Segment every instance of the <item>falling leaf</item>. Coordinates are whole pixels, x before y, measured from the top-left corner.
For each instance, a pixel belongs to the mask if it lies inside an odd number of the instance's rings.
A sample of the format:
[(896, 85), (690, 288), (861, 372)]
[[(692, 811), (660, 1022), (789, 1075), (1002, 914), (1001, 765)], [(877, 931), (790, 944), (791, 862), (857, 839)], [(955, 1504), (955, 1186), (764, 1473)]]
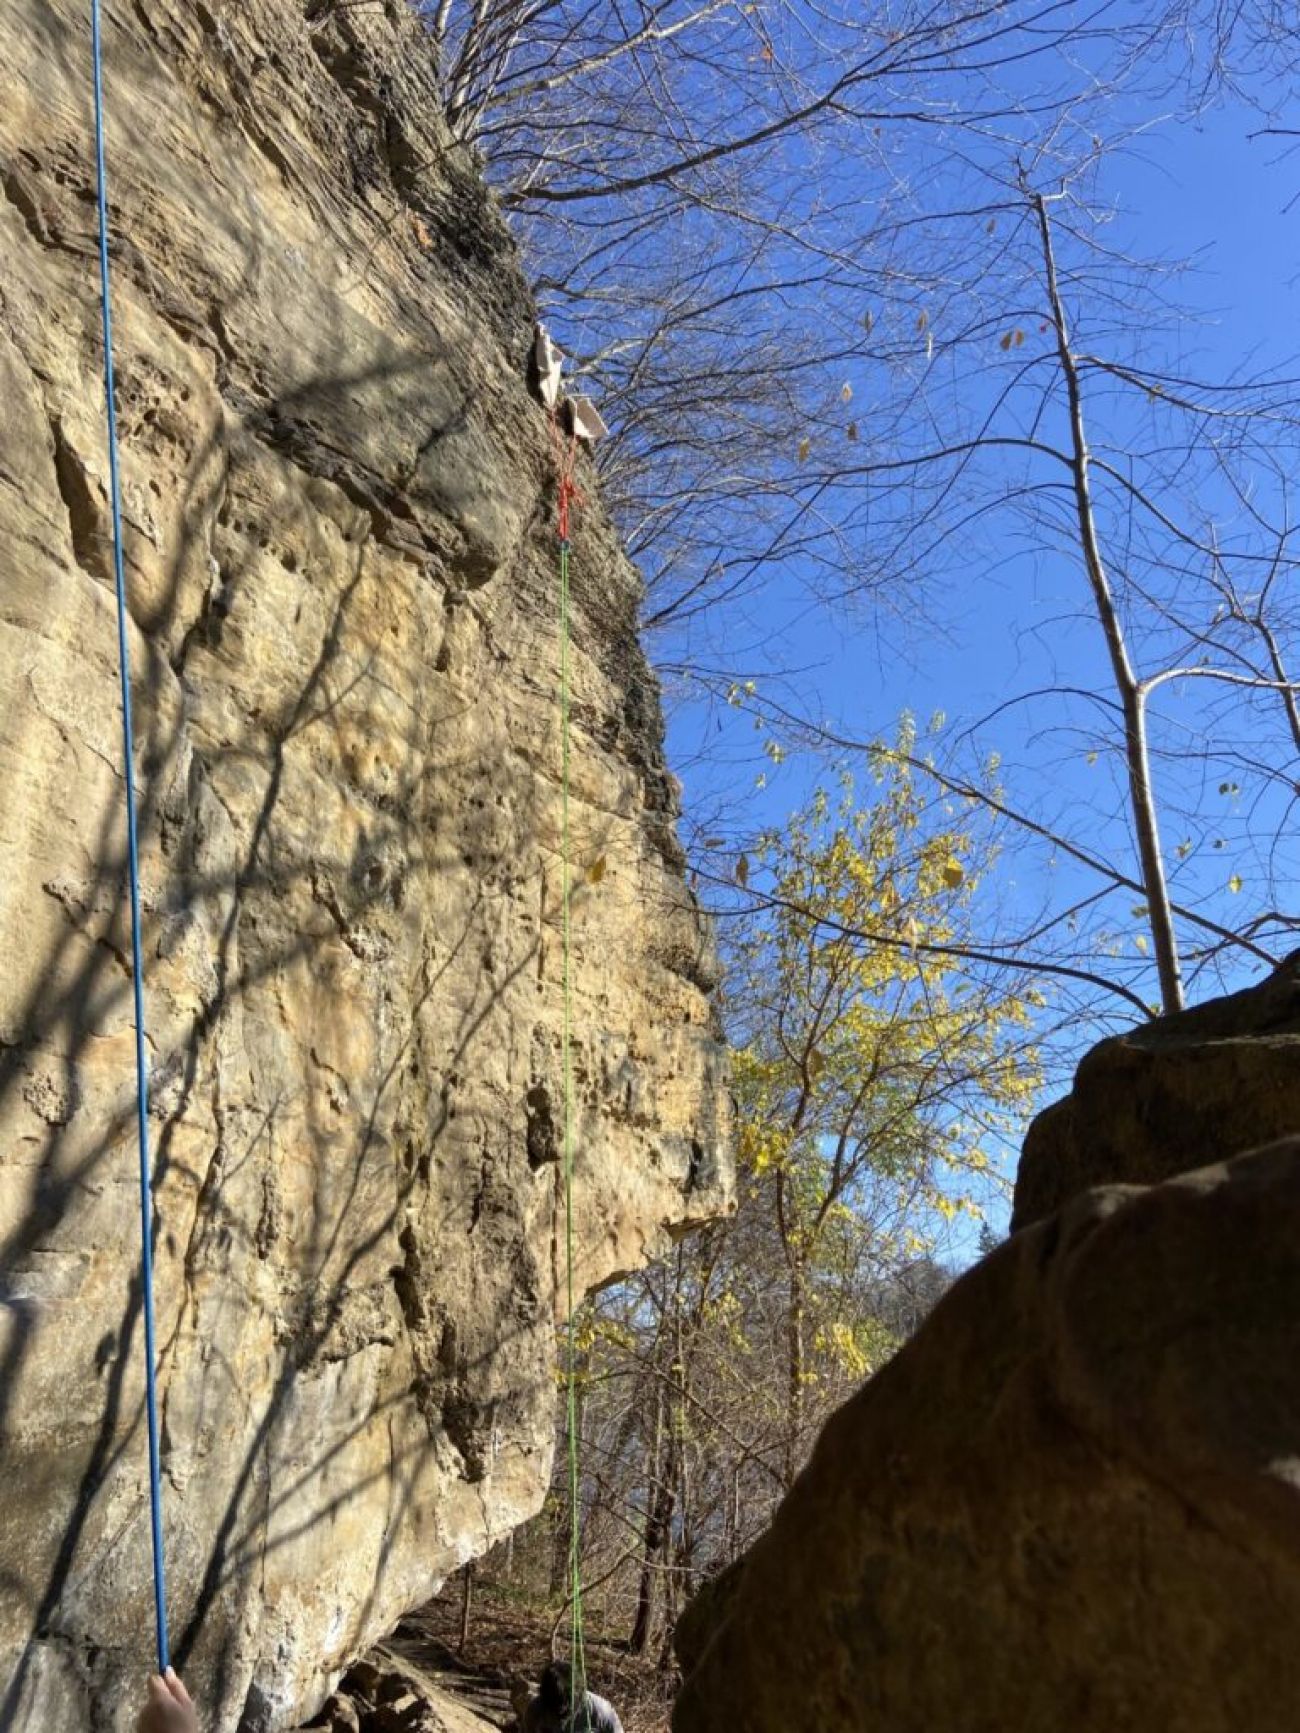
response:
[(924, 332), (928, 326), (929, 316), (927, 311), (923, 310), (919, 313), (916, 322), (916, 330), (919, 332)]
[(846, 381), (841, 387), (840, 396), (842, 401), (846, 404), (851, 401), (853, 394), (851, 385)]
[(1228, 888), (1231, 893), (1235, 895), (1240, 893), (1243, 887), (1243, 880), (1240, 875), (1235, 873), (1228, 879)]
[(1215, 838), (1212, 847), (1216, 850), (1222, 850), (1225, 846), (1225, 840), (1222, 838)]
[(734, 872), (736, 882), (743, 888), (747, 887), (749, 876), (749, 864), (746, 856), (742, 853), (736, 860)]
[(1135, 945), (1138, 951), (1145, 956), (1148, 952), (1149, 946), (1147, 938), (1144, 934), (1136, 934), (1134, 941)]
[(846, 437), (851, 441), (857, 442), (858, 436), (858, 425), (856, 421), (852, 421), (847, 425), (846, 432)]
[(1017, 348), (1023, 345), (1025, 338), (1025, 334), (1023, 329), (1016, 329), (1014, 333), (1014, 344)]
[(587, 882), (595, 886), (602, 881), (606, 873), (607, 861), (605, 856), (601, 856), (588, 867), (586, 874)]
[(1089, 752), (1086, 756), (1086, 763), (1089, 765), (1095, 765), (1098, 760), (1098, 752), (1094, 750)]
[(805, 437), (800, 440), (797, 450), (798, 461), (802, 464), (806, 462), (810, 454), (811, 448), (811, 441), (809, 437)]
[(1240, 784), (1230, 781), (1225, 781), (1219, 785), (1218, 791), (1221, 795), (1230, 796), (1234, 796), (1240, 793)]
[(926, 350), (926, 356), (928, 361), (933, 359), (934, 349), (934, 343), (933, 332), (927, 333)]
[(1178, 844), (1176, 852), (1179, 859), (1185, 859), (1192, 851), (1193, 845), (1191, 839), (1185, 839)]
[(704, 847), (711, 849), (716, 849), (725, 846), (725, 839), (717, 836), (704, 838)]
[(864, 315), (862, 323), (865, 330), (868, 334), (873, 330), (874, 322), (874, 315), (871, 310), (867, 310)]
[(996, 218), (990, 218), (986, 225), (986, 233), (991, 235), (995, 232), (996, 226)]
[(948, 888), (957, 889), (964, 881), (965, 873), (963, 866), (954, 858), (950, 858), (943, 867), (941, 875), (944, 883)]
[(1149, 905), (1146, 903), (1140, 903), (1133, 906), (1131, 910), (1132, 916), (1136, 919), (1141, 919), (1146, 917), (1149, 913)]
[(1010, 349), (1012, 341), (1012, 332), (1006, 332), (1000, 340), (1000, 348), (1004, 353)]

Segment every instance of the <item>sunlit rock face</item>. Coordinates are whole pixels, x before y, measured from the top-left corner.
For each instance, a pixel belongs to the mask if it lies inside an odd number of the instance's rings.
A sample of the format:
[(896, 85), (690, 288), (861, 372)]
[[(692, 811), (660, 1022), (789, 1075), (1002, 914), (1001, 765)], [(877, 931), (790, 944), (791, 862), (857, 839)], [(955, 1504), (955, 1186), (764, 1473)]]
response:
[[(551, 1463), (554, 1328), (562, 1289), (561, 871), (554, 445), (525, 381), (532, 312), (511, 243), (475, 171), (442, 133), (426, 45), (406, 7), (112, 0), (105, 15), (120, 414), (143, 822), (143, 891), (157, 1203), (164, 1490), (173, 1644), (212, 1729), (275, 1729), (307, 1716), (352, 1654), (540, 1503)], [(140, 1337), (132, 1009), (122, 894), (124, 833), (94, 234), (88, 10), (79, 0), (12, 0), (0, 16), (0, 892), (0, 1726), (125, 1729), (152, 1649)], [(578, 1283), (587, 1288), (637, 1264), (727, 1202), (725, 1093), (711, 1008), (714, 959), (681, 868), (656, 690), (635, 640), (637, 585), (585, 476), (574, 547), (573, 982)]]

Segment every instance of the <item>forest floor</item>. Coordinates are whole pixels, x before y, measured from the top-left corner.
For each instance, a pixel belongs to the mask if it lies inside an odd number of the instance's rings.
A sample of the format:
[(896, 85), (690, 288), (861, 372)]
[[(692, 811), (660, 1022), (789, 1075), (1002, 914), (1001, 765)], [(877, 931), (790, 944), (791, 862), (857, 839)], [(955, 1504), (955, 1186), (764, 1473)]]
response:
[[(350, 1671), (314, 1726), (359, 1733), (470, 1733), (475, 1727), (515, 1729), (512, 1692), (523, 1680), (534, 1686), (550, 1654), (554, 1613), (530, 1605), (502, 1584), (476, 1584), (465, 1640), (461, 1643), (464, 1608), (461, 1581), (453, 1580), (435, 1600), (402, 1621), (398, 1628)], [(625, 1640), (610, 1640), (588, 1626), (585, 1641), (589, 1687), (614, 1703), (627, 1733), (668, 1733), (675, 1677), (663, 1675), (650, 1659), (629, 1654)]]
[[(458, 1651), (463, 1603), (460, 1583), (452, 1581), (436, 1599), (404, 1625), (403, 1630), (414, 1627), (471, 1673), (499, 1680), (508, 1686), (510, 1679), (522, 1677), (534, 1684), (550, 1656), (554, 1613), (530, 1607), (504, 1584), (477, 1585), (463, 1654)], [(589, 1687), (614, 1703), (627, 1733), (667, 1733), (676, 1678), (662, 1673), (650, 1658), (629, 1654), (625, 1639), (610, 1640), (588, 1622), (584, 1637)]]

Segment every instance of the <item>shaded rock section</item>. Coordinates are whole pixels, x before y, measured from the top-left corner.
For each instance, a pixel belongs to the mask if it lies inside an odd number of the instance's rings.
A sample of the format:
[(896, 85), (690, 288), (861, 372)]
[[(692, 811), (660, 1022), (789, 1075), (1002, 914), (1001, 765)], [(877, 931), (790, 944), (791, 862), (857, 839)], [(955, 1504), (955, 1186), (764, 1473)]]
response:
[[(549, 1480), (560, 1259), (561, 894), (554, 455), (543, 413), (524, 388), (533, 312), (507, 231), (474, 169), (443, 131), (427, 41), (405, 3), (108, 1), (105, 22), (118, 374), (143, 816), (143, 888), (158, 1191), (158, 1299), (167, 1545), (174, 1648), (212, 1732), (271, 1733), (313, 1712), (352, 1656), (539, 1505)], [(137, 1254), (131, 1012), (94, 220), (88, 10), (79, 0), (13, 0), (0, 19), (0, 771), (0, 1727), (126, 1729), (152, 1649)], [(639, 589), (587, 476), (574, 545), (573, 985), (579, 1282), (588, 1287), (636, 1264), (727, 1203), (725, 1099), (711, 1007), (712, 951), (682, 873), (657, 692), (635, 638)]]
[(1181, 1733), (1282, 1733), (1300, 1718), (1300, 1655), (1293, 1638), (1300, 1607), (1300, 1139), (1143, 1189), (1115, 1187), (1092, 1192), (1013, 1238), (951, 1290), (910, 1345), (830, 1421), (805, 1472), (737, 1574), (694, 1605), (680, 1633), (688, 1678), (674, 1717), (675, 1733), (775, 1733), (820, 1726), (894, 1733), (1063, 1733), (1178, 1728)]
[(1093, 1186), (1112, 1183), (1150, 1184), (1300, 1132), (1300, 953), (1296, 953), (1259, 985), (1152, 1022), (1099, 1044), (1080, 1062), (1070, 1095), (1041, 1113), (1029, 1129), (1017, 1177), (1012, 1229), (1055, 1213), (1066, 1201)]
[(491, 1729), (511, 1729), (517, 1726), (508, 1688), (465, 1675), (433, 1670), (400, 1648), (380, 1644), (350, 1668), (311, 1724), (299, 1733), (454, 1733), (491, 1733)]

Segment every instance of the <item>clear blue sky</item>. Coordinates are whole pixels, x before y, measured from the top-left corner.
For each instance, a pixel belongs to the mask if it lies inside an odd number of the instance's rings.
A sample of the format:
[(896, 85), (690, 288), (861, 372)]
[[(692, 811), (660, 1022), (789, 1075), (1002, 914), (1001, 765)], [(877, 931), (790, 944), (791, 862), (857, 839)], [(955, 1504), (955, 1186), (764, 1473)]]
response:
[[(946, 579), (923, 615), (911, 612), (906, 592), (889, 594), (884, 609), (832, 615), (810, 600), (797, 565), (772, 567), (756, 605), (727, 613), (723, 632), (729, 664), (769, 682), (774, 665), (790, 670), (790, 678), (769, 687), (776, 694), (819, 695), (821, 708), (861, 735), (886, 732), (905, 707), (922, 720), (940, 710), (953, 722), (982, 716), (1033, 677), (1035, 646), (1021, 639), (1042, 622), (1064, 657), (1077, 657), (1084, 669), (1101, 670), (1096, 631), (1090, 621), (1060, 623), (1060, 611), (1081, 601), (1080, 573), (1060, 555), (986, 551), (962, 576)], [(1195, 124), (1170, 123), (1109, 164), (1105, 185), (1117, 208), (1117, 230), (1127, 226), (1144, 253), (1195, 260), (1176, 293), (1195, 315), (1185, 328), (1188, 359), (1209, 378), (1229, 374), (1246, 360), (1283, 366), (1293, 347), (1300, 259), (1300, 153), (1287, 157), (1275, 140), (1250, 140), (1259, 115), (1236, 103)], [(750, 719), (713, 706), (677, 701), (671, 711), (670, 752), (686, 783), (687, 802), (705, 808), (736, 793), (735, 764), (769, 771), (768, 789), (756, 799), (744, 792), (750, 824), (776, 823), (800, 796), (810, 771), (796, 762), (780, 773), (764, 763)], [(671, 646), (708, 661), (720, 652), (706, 630)], [(1008, 757), (1015, 755), (1021, 724), (1010, 718), (994, 731)], [(1083, 761), (1074, 768), (1080, 790), (1088, 792)]]
[[(726, 659), (738, 673), (753, 673), (764, 691), (835, 719), (859, 737), (888, 733), (905, 708), (922, 721), (938, 710), (956, 727), (986, 715), (1015, 692), (1042, 682), (1047, 655), (1063, 677), (1105, 689), (1105, 663), (1094, 622), (1061, 617), (1085, 600), (1081, 571), (1059, 552), (974, 541), (966, 564), (947, 572), (919, 610), (896, 588), (886, 609), (831, 615), (811, 602), (797, 561), (769, 573), (757, 603), (732, 609), (712, 639), (706, 626), (670, 645), (672, 658)], [(1277, 141), (1247, 136), (1263, 123), (1253, 111), (1235, 102), (1196, 122), (1168, 122), (1106, 165), (1102, 187), (1116, 211), (1114, 235), (1143, 255), (1195, 261), (1175, 291), (1190, 313), (1180, 332), (1160, 338), (1166, 355), (1172, 344), (1201, 377), (1226, 377), (1245, 364), (1285, 369), (1293, 351), (1300, 220), (1300, 154), (1288, 156)], [(721, 828), (736, 847), (763, 826), (777, 826), (825, 769), (798, 755), (777, 771), (765, 762), (750, 716), (679, 697), (670, 710), (670, 754), (685, 783), (688, 824), (698, 818), (697, 836)], [(1108, 774), (1118, 795), (1120, 783), (1112, 765), (1089, 763), (1085, 752), (1038, 738), (1045, 713), (1012, 709), (983, 731), (982, 739), (1004, 755), (1009, 794), (1061, 814), (1084, 811)], [(1261, 868), (1244, 840), (1252, 815), (1206, 791), (1207, 818), (1189, 861), (1170, 861), (1188, 895), (1226, 921), (1240, 919)], [(1026, 911), (1071, 896), (1086, 882), (1040, 855), (1007, 860), (1003, 898)], [(1128, 848), (1123, 827), (1100, 822), (1087, 840), (1119, 860)], [(1295, 881), (1294, 827), (1272, 867), (1283, 883)], [(1226, 879), (1239, 863), (1246, 888), (1229, 893)], [(1284, 815), (1275, 807), (1264, 810), (1265, 828)], [(1082, 1027), (1077, 1042), (1088, 1045), (1093, 1033)], [(1132, 968), (1147, 968), (1135, 951)]]
[[(1193, 261), (1177, 292), (1198, 317), (1187, 326), (1191, 356), (1208, 376), (1227, 374), (1253, 354), (1283, 365), (1300, 342), (1295, 330), (1300, 269), (1300, 150), (1287, 154), (1281, 141), (1248, 137), (1263, 123), (1254, 111), (1235, 103), (1194, 124), (1171, 122), (1110, 163), (1105, 184), (1137, 245), (1153, 256)], [(1023, 606), (1034, 590), (1032, 570), (1019, 561), (1009, 570), (984, 569), (972, 574), (965, 594), (949, 595), (942, 624), (950, 635), (886, 616), (852, 626), (812, 606), (795, 570), (766, 588), (751, 621), (755, 672), (775, 655), (774, 636), (789, 667), (812, 671), (836, 714), (858, 714), (865, 729), (886, 726), (904, 705), (923, 717), (937, 709), (976, 714), (1002, 697), (1019, 661), (1008, 629), (1023, 624)], [(674, 715), (673, 742), (683, 760), (694, 756), (701, 713), (688, 706)], [(1041, 573), (1043, 607), (1075, 583), (1075, 573)], [(730, 620), (726, 632), (732, 645), (745, 641)], [(751, 731), (741, 725), (738, 736), (748, 750)]]

